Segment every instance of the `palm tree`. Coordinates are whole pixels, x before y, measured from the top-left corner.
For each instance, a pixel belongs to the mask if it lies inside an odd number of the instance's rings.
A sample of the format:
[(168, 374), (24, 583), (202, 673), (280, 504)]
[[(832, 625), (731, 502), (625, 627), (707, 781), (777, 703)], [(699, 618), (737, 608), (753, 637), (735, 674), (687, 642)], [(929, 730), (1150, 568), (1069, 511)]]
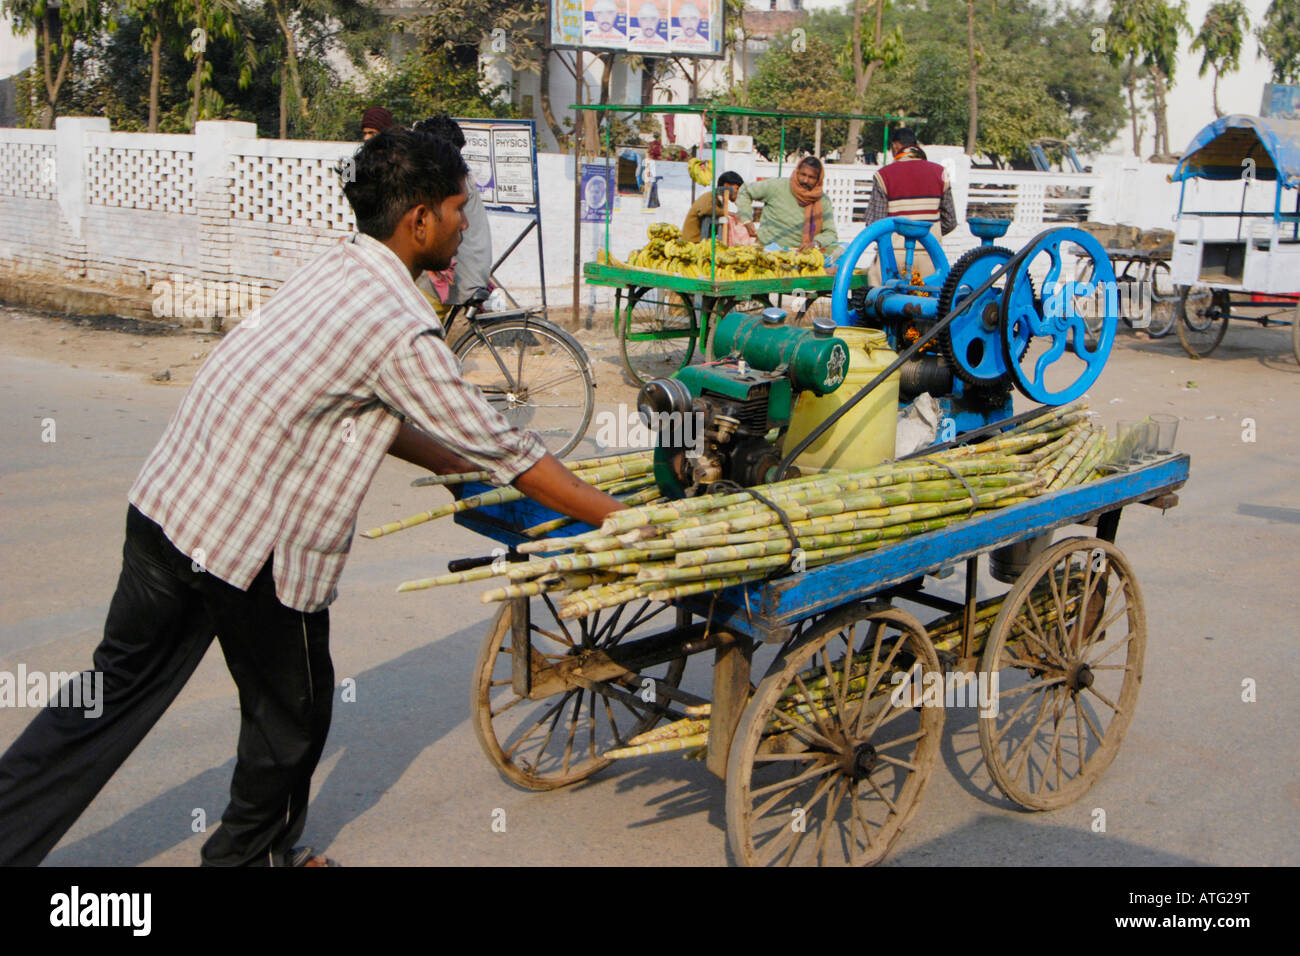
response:
[(1186, 17), (1186, 0), (1114, 0), (1105, 28), (1108, 54), (1114, 63), (1128, 67), (1128, 86), (1134, 126), (1134, 151), (1138, 154), (1136, 102), (1136, 83), (1139, 70), (1145, 72), (1150, 82), (1155, 139), (1154, 152), (1159, 155), (1169, 155), (1167, 111), (1167, 92), (1172, 83), (1180, 32), (1192, 32)]
[(1273, 82), (1281, 84), (1300, 82), (1300, 0), (1272, 0), (1263, 22), (1256, 32), (1261, 56), (1267, 58), (1273, 66)]
[(1213, 106), (1217, 118), (1224, 115), (1220, 108), (1217, 94), (1221, 75), (1239, 70), (1239, 61), (1244, 35), (1250, 24), (1244, 4), (1239, 0), (1220, 0), (1211, 5), (1203, 23), (1192, 45), (1192, 51), (1203, 50), (1203, 56), (1198, 75), (1203, 77), (1210, 68), (1214, 69)]

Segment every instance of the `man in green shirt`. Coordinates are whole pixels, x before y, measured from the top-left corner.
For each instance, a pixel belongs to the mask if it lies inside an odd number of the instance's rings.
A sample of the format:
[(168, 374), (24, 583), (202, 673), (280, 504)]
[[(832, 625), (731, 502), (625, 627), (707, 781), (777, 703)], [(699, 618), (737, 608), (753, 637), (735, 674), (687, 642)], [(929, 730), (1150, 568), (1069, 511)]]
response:
[[(765, 250), (788, 249), (802, 251), (812, 248), (819, 248), (826, 256), (826, 265), (831, 266), (840, 252), (830, 199), (823, 192), (822, 185), (824, 170), (821, 162), (813, 156), (802, 159), (789, 179), (773, 179), (745, 184), (739, 191), (736, 203), (739, 219)], [(753, 223), (753, 200), (764, 202), (761, 223)]]

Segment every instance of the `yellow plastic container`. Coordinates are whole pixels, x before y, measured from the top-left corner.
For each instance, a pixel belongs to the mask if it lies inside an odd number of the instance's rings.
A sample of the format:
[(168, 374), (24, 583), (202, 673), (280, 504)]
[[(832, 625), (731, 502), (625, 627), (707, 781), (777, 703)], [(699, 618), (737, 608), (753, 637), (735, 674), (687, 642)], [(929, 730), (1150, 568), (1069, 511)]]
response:
[[(898, 409), (899, 373), (895, 372), (871, 393), (848, 412), (797, 458), (794, 464), (806, 473), (837, 469), (849, 470), (869, 467), (894, 456)], [(808, 391), (801, 392), (796, 401), (783, 447), (788, 450), (836, 411), (898, 357), (889, 347), (884, 331), (842, 326), (834, 333), (848, 345), (850, 352), (849, 369), (844, 382), (835, 392), (819, 397)]]

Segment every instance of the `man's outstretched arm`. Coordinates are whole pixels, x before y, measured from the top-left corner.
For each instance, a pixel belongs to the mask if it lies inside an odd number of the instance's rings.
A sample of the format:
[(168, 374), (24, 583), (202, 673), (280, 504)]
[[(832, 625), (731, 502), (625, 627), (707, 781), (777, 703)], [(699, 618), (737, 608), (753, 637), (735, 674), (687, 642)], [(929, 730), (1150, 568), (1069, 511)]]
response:
[[(598, 527), (607, 513), (627, 507), (616, 499), (594, 488), (576, 476), (555, 457), (548, 453), (511, 482), (519, 491), (541, 504)], [(455, 474), (481, 470), (476, 465), (442, 445), (420, 429), (403, 422), (388, 453), (439, 474)]]

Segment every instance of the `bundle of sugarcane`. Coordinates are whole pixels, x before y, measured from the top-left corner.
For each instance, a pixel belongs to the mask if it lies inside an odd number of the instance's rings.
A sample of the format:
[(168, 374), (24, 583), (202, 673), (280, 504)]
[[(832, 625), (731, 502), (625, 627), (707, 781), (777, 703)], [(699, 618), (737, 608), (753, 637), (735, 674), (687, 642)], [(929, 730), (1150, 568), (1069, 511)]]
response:
[(668, 601), (840, 560), (1089, 479), (1104, 454), (1103, 432), (1091, 425), (1083, 404), (1048, 411), (997, 437), (909, 461), (887, 463), (860, 470), (813, 474), (759, 486), (753, 489), (780, 509), (781, 515), (746, 492), (716, 494), (634, 507), (610, 514), (600, 529), (576, 536), (545, 538), (520, 545), (519, 552), (539, 555), (534, 560), (497, 567), (492, 573), (470, 572), (403, 584), (400, 590), (459, 583), (499, 574), (509, 583), (482, 596), (485, 602), (544, 591), (564, 592), (557, 611), (562, 618), (578, 617), (637, 599)]
[[(566, 462), (565, 466), (581, 479), (607, 493), (616, 496), (626, 496), (621, 499), (631, 507), (647, 504), (659, 498), (652, 472), (652, 450), (642, 450), (618, 455)], [(476, 495), (469, 495), (436, 508), (381, 525), (361, 532), (362, 537), (376, 538), (427, 522), (475, 508), (506, 503), (522, 499), (524, 495), (513, 487), (502, 487)], [(458, 474), (421, 477), (413, 485), (447, 485), (491, 481), (489, 472), (479, 471)], [(564, 518), (529, 529), (540, 535), (571, 520)]]

